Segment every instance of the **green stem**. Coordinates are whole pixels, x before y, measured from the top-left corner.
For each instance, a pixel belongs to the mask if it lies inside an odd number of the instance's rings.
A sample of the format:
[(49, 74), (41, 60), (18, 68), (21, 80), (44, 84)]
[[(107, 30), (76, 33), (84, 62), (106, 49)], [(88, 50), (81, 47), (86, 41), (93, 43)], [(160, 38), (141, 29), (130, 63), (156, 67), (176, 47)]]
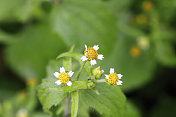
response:
[(83, 69), (86, 62), (87, 61), (84, 61), (80, 69), (76, 78), (76, 81), (78, 81), (80, 75), (82, 70)]
[(73, 92), (72, 93), (72, 99), (71, 100), (72, 104), (71, 117), (77, 117), (78, 109), (78, 105), (79, 99), (78, 90)]
[(106, 82), (105, 79), (102, 79), (94, 81), (96, 83), (102, 83)]

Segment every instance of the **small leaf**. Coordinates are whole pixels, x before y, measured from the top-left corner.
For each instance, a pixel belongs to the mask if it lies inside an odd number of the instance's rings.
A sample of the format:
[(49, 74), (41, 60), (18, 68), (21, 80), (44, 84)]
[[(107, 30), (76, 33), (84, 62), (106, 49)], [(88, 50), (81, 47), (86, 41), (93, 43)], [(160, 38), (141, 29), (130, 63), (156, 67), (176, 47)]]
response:
[(57, 86), (54, 82), (58, 80), (55, 78), (48, 78), (43, 80), (41, 85), (39, 85), (38, 89), (38, 93), (39, 99), (42, 104), (45, 108), (49, 108), (53, 105), (57, 105), (58, 104), (64, 99), (67, 97), (68, 97), (68, 92), (77, 91), (75, 90), (81, 89), (85, 89), (89, 88), (87, 86), (87, 81), (74, 81), (71, 86), (66, 86), (60, 87), (62, 86)]
[(77, 117), (78, 109), (79, 98), (78, 89), (77, 91), (73, 91), (72, 94), (72, 98), (71, 103), (72, 101), (72, 106), (71, 117)]
[(59, 55), (58, 55), (56, 59), (59, 59), (63, 57), (72, 57), (76, 60), (81, 64), (83, 64), (82, 60), (81, 62), (81, 57), (85, 55), (82, 54), (69, 52), (65, 52), (67, 53), (63, 53)]

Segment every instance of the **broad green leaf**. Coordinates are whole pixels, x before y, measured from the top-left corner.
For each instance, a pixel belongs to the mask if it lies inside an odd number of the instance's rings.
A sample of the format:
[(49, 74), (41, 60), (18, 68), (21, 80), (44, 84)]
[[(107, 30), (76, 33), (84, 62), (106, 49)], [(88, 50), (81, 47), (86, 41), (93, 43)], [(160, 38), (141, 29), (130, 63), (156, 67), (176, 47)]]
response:
[(165, 40), (159, 39), (161, 40), (157, 40), (155, 43), (155, 47), (156, 57), (158, 60), (160, 62), (165, 65), (171, 66), (175, 66), (176, 64), (176, 55), (174, 49), (174, 45), (172, 45), (172, 43), (166, 40)]
[[(14, 15), (14, 10), (19, 7), (24, 0), (0, 0), (0, 21), (5, 19), (6, 18), (10, 16), (8, 15)], [(10, 20), (9, 18), (8, 20)]]
[(52, 78), (47, 78), (49, 79), (45, 79), (41, 82), (43, 83), (38, 87), (38, 96), (40, 101), (43, 106), (43, 107), (48, 109), (52, 107), (54, 105), (56, 106), (57, 105), (63, 100), (70, 95), (68, 93), (64, 93), (62, 90), (62, 92), (58, 92), (57, 89), (60, 89), (55, 83), (57, 79), (55, 78), (56, 79)]
[(78, 89), (77, 91), (73, 91), (72, 94), (72, 100), (71, 98), (72, 106), (71, 117), (77, 117), (78, 109), (79, 98)]
[[(15, 15), (17, 18), (19, 20), (23, 22), (32, 17), (33, 16), (38, 16), (43, 14), (41, 12), (40, 9), (41, 2), (44, 0), (23, 0), (22, 4), (16, 9), (15, 8), (16, 12), (15, 10)], [(21, 10), (22, 9), (24, 10)]]
[(88, 46), (92, 46), (96, 44), (100, 45), (100, 52), (106, 55), (108, 55), (111, 51), (113, 47), (116, 40), (116, 33), (117, 29), (116, 22), (116, 18), (112, 11), (108, 8), (106, 4), (99, 0), (93, 0), (95, 1), (87, 0), (68, 0), (61, 3), (63, 4), (56, 5), (52, 11), (51, 16), (51, 23), (54, 29), (58, 34), (62, 36), (66, 43), (70, 45), (75, 45), (76, 50), (80, 52), (82, 50), (84, 50), (84, 45), (87, 44)]
[[(104, 83), (100, 84), (96, 84), (95, 90), (96, 90), (100, 93), (98, 94), (94, 92), (96, 91), (90, 90), (80, 90), (79, 94), (80, 94), (81, 103), (85, 106), (94, 108), (95, 109), (101, 114), (105, 115), (107, 117), (122, 117), (124, 115), (125, 107), (125, 103), (126, 99), (119, 86), (111, 86)], [(81, 108), (80, 105), (79, 107)]]
[(82, 89), (87, 89), (87, 81), (74, 81), (72, 84), (72, 86), (59, 86), (54, 83), (58, 80), (57, 79), (53, 74), (59, 70), (59, 67), (61, 67), (62, 63), (61, 61), (51, 60), (53, 61), (50, 61), (48, 66), (47, 69), (47, 79), (45, 79), (43, 80), (41, 85), (38, 88), (38, 93), (39, 99), (42, 104), (44, 107), (45, 108), (50, 108), (51, 106), (59, 104), (61, 101), (67, 97), (68, 97), (69, 93), (67, 92), (77, 91), (75, 90)]
[(39, 24), (41, 25), (29, 27), (19, 34), (14, 36), (15, 39), (14, 42), (9, 45), (6, 50), (6, 56), (7, 62), (13, 70), (19, 74), (23, 78), (27, 79), (28, 78), (33, 77), (39, 80), (44, 77), (45, 77), (45, 67), (47, 64), (49, 59), (54, 59), (57, 54), (62, 52), (66, 51), (66, 46), (62, 40), (59, 36), (54, 34), (47, 25), (46, 23), (45, 25)]
[(130, 101), (128, 100), (126, 103), (126, 107), (125, 116), (123, 117), (141, 117), (141, 113), (137, 107)]

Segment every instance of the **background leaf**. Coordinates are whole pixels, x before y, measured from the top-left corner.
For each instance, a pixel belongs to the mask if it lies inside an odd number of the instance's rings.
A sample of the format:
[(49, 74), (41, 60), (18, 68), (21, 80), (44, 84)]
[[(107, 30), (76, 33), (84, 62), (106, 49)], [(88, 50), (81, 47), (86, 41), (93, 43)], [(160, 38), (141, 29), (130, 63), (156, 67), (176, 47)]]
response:
[(13, 70), (19, 74), (23, 78), (27, 79), (32, 77), (37, 79), (39, 80), (43, 77), (45, 77), (45, 67), (47, 64), (49, 59), (55, 58), (55, 56), (59, 53), (67, 50), (67, 47), (61, 39), (61, 38), (53, 33), (47, 25), (37, 25), (39, 26), (34, 26), (27, 29), (21, 33), (13, 37), (16, 39), (11, 45), (7, 47), (6, 52), (6, 56), (7, 62)]
[[(76, 44), (75, 49), (80, 52), (80, 50), (83, 50), (85, 43), (89, 46), (93, 46), (93, 44), (99, 44), (104, 49), (100, 49), (100, 52), (103, 52), (103, 54), (107, 55), (110, 51), (114, 45), (114, 41), (116, 40), (116, 31), (117, 31), (115, 15), (112, 12), (107, 6), (107, 5), (100, 1), (96, 0), (92, 1), (88, 0), (68, 0), (70, 1), (65, 1), (60, 5), (56, 5), (52, 12), (51, 17), (51, 22), (54, 29), (58, 34), (62, 36), (65, 42), (70, 45)], [(103, 13), (102, 11), (103, 8)]]

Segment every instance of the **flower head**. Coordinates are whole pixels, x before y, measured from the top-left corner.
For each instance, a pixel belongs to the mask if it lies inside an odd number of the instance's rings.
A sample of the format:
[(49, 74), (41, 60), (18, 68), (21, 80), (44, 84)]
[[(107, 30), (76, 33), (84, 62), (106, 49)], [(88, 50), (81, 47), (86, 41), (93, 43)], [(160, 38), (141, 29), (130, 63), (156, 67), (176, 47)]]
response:
[(102, 54), (98, 54), (98, 52), (97, 52), (99, 48), (99, 46), (97, 45), (92, 46), (94, 47), (87, 47), (87, 45), (85, 45), (85, 56), (81, 57), (82, 62), (83, 61), (85, 61), (89, 60), (91, 64), (91, 65), (95, 65), (96, 63), (96, 59), (98, 59), (102, 60), (104, 58)]
[(116, 85), (122, 85), (123, 82), (120, 80), (118, 79), (120, 79), (124, 76), (120, 74), (116, 74), (114, 71), (114, 68), (110, 68), (110, 74), (109, 75), (105, 75), (105, 78), (109, 84)]
[(64, 67), (60, 67), (60, 73), (56, 72), (54, 74), (55, 77), (59, 79), (59, 81), (58, 79), (55, 83), (58, 85), (63, 84), (67, 84), (69, 86), (73, 85), (72, 84), (71, 80), (70, 82), (72, 75), (75, 73), (71, 71), (67, 72), (65, 71)]

